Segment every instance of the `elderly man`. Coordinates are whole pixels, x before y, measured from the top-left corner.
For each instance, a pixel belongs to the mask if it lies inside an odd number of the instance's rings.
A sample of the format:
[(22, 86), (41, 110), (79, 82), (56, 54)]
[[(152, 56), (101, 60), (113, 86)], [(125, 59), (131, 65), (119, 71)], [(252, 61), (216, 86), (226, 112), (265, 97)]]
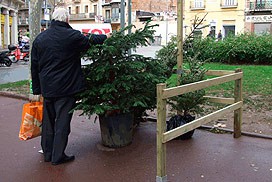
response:
[(84, 90), (84, 80), (81, 68), (81, 64), (80, 55), (90, 47), (90, 44), (102, 44), (109, 35), (91, 35), (90, 39), (83, 35), (80, 31), (72, 29), (72, 27), (68, 24), (69, 20), (69, 14), (67, 10), (63, 8), (58, 8), (53, 12), (51, 25), (50, 28), (44, 31), (37, 36), (32, 45), (31, 58), (32, 89), (34, 95), (38, 95), (42, 94), (44, 98), (44, 105), (41, 144), (44, 154), (44, 162), (52, 162), (52, 165), (57, 165), (75, 160), (75, 156), (66, 156), (65, 151), (68, 141), (68, 136), (70, 132), (70, 124), (72, 116), (71, 110), (74, 108), (76, 100), (74, 95)]

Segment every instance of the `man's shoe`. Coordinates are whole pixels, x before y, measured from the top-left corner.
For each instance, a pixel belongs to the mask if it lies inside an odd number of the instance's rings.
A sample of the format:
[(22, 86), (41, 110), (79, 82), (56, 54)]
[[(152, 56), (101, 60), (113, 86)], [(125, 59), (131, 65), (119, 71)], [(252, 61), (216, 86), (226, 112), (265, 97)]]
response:
[(52, 162), (52, 165), (58, 165), (64, 163), (70, 162), (74, 160), (75, 158), (75, 156), (67, 156), (65, 155), (60, 161), (56, 162)]
[(47, 158), (46, 158), (45, 157), (44, 162), (50, 162), (52, 160)]
[(47, 155), (45, 156), (44, 157), (44, 162), (51, 162), (51, 156)]

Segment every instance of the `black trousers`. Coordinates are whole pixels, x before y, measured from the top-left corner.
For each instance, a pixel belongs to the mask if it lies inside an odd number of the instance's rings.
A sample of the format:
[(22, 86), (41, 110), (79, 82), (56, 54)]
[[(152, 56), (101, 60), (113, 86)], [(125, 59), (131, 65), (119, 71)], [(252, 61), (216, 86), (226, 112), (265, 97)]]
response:
[(68, 136), (70, 133), (70, 125), (73, 113), (70, 111), (74, 108), (76, 99), (72, 96), (68, 96), (66, 97), (48, 98), (44, 98), (43, 109), (43, 116), (42, 131), (41, 144), (44, 154), (45, 160), (55, 162), (59, 162), (63, 158), (64, 154), (68, 141)]

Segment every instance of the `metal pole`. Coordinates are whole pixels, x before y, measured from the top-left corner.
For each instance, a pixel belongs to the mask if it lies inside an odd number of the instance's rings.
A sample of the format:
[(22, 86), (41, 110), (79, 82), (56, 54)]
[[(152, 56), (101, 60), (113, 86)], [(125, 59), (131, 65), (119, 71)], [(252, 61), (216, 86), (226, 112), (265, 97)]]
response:
[[(46, 15), (47, 17), (47, 12), (48, 14), (47, 9), (47, 0), (45, 0), (45, 4), (44, 17)], [(44, 20), (46, 21), (46, 29), (48, 29), (48, 20)]]
[[(128, 0), (128, 25), (131, 25), (132, 21), (131, 23), (132, 20), (131, 19), (131, 11), (132, 13), (131, 4), (131, 0)], [(131, 55), (131, 49), (129, 49), (128, 54), (129, 55)], [(128, 32), (128, 34), (131, 34), (131, 29), (129, 29)]]
[(167, 16), (168, 10), (168, 0), (166, 0), (166, 8), (167, 6), (166, 11), (166, 45), (168, 41), (168, 14)]
[(54, 0), (53, 10), (50, 12), (54, 12), (56, 4), (56, 0)]
[(121, 7), (120, 5), (121, 10), (121, 14), (120, 21), (121, 28), (122, 30), (125, 26), (125, 0), (121, 0)]
[[(132, 9), (131, 4), (131, 0), (128, 0), (128, 25), (132, 25), (131, 24), (132, 19), (131, 21), (131, 14), (132, 10), (131, 7)], [(128, 32), (129, 35), (131, 33), (131, 29), (129, 29)]]

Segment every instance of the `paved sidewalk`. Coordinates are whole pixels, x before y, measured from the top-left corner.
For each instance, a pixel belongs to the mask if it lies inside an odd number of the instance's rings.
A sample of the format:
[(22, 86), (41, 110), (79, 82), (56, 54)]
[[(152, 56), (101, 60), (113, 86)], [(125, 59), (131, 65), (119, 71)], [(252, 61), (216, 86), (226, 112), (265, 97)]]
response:
[[(21, 113), (22, 105), (27, 101), (0, 96), (0, 144), (1, 148), (0, 157), (0, 182), (36, 182), (40, 181), (45, 182), (154, 182), (156, 175), (156, 122), (150, 122), (142, 123), (135, 132), (133, 143), (127, 147), (111, 150), (100, 145), (100, 136), (99, 123), (84, 117), (79, 117), (75, 112), (72, 123), (72, 129), (67, 150), (67, 154), (73, 154), (77, 157), (73, 162), (57, 166), (53, 166), (49, 163), (43, 162), (43, 156), (38, 152), (40, 149), (40, 137), (27, 141), (19, 141), (18, 135), (21, 119)], [(247, 137), (243, 136), (238, 139), (233, 139), (232, 135), (228, 134), (215, 134), (197, 129), (191, 140), (183, 141), (174, 140), (167, 144), (167, 168), (168, 180), (172, 182), (237, 182), (272, 182), (272, 141), (270, 140)]]

